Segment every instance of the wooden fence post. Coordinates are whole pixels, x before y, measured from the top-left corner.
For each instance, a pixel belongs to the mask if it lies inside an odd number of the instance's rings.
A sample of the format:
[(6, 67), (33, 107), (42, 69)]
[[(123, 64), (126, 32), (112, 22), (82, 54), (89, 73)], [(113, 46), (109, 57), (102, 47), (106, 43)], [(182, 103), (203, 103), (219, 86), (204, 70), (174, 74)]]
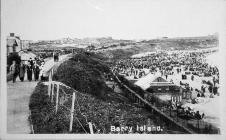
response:
[(51, 96), (51, 102), (53, 102), (54, 91), (54, 87), (55, 85), (56, 84), (52, 83), (52, 87), (51, 91), (52, 89)]
[(59, 86), (60, 86), (58, 82), (57, 86), (57, 90), (56, 101), (56, 112), (57, 114), (58, 106), (58, 102), (59, 98), (58, 100), (59, 96)]
[(93, 130), (93, 126), (91, 122), (88, 122), (91, 135), (92, 134), (94, 134)]
[(51, 82), (49, 80), (48, 87), (48, 95), (50, 98), (51, 86)]
[(50, 70), (49, 75), (49, 80), (51, 83), (52, 79), (52, 70)]
[(52, 79), (52, 74), (50, 70), (49, 75), (49, 82), (48, 91), (48, 95), (51, 96), (51, 89), (52, 83), (51, 85)]
[(53, 79), (52, 80), (53, 77), (53, 69), (51, 69), (51, 82)]
[(73, 92), (72, 103), (71, 111), (70, 120), (69, 132), (72, 132), (73, 119), (74, 111), (75, 95), (75, 92)]

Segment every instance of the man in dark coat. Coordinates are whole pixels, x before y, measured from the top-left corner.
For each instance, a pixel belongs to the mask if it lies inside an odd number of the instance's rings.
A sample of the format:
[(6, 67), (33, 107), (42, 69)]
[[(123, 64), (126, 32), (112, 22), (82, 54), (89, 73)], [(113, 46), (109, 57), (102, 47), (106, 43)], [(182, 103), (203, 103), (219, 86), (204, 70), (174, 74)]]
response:
[(23, 62), (21, 62), (19, 68), (19, 77), (22, 82), (24, 81), (25, 69), (25, 64), (24, 66)]
[(30, 63), (31, 67), (33, 67), (34, 63), (31, 57), (30, 60), (27, 61)]
[(32, 67), (29, 63), (28, 65), (27, 68), (27, 77), (30, 82), (32, 79)]
[(36, 64), (35, 64), (33, 69), (34, 73), (35, 82), (36, 81), (39, 79), (39, 75), (40, 71), (39, 66)]

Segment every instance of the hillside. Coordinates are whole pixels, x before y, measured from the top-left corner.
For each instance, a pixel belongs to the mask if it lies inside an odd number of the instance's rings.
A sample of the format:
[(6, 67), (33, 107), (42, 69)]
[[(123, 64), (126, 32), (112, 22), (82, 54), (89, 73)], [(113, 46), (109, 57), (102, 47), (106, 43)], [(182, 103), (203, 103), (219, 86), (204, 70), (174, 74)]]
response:
[(164, 50), (170, 51), (177, 50), (191, 50), (202, 49), (207, 48), (218, 47), (218, 36), (212, 35), (209, 36), (197, 37), (172, 38), (165, 38), (148, 40), (144, 40), (137, 42), (134, 44), (133, 44), (122, 46), (112, 48), (108, 47), (109, 48), (99, 49), (95, 51), (99, 53), (101, 53), (103, 55), (116, 59), (122, 58), (126, 58), (135, 54), (147, 52), (157, 51)]
[(51, 50), (51, 52), (54, 50), (65, 50), (70, 51), (74, 48), (85, 48), (86, 50), (95, 52), (105, 56), (106, 57), (110, 59), (115, 59), (126, 58), (135, 54), (146, 52), (150, 52), (154, 51), (165, 50), (169, 51), (174, 50), (185, 50), (198, 49), (207, 48), (218, 47), (218, 36), (216, 35), (208, 35), (210, 36), (191, 37), (165, 38), (167, 37), (162, 38), (146, 40), (137, 41), (131, 40), (114, 39), (110, 37), (92, 38), (85, 38), (81, 39), (75, 38), (74, 39), (70, 38), (65, 38), (57, 40), (38, 41), (31, 44), (30, 45), (33, 51), (42, 53), (43, 51), (41, 50)]

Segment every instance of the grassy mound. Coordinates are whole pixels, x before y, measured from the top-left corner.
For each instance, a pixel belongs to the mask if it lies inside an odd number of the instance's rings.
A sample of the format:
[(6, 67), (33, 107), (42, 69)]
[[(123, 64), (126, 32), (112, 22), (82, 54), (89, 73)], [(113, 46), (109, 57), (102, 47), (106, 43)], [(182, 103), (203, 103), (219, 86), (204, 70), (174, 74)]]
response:
[(110, 71), (107, 65), (103, 62), (101, 58), (100, 58), (94, 54), (88, 53), (82, 53), (80, 54), (76, 54), (74, 57), (60, 65), (57, 71), (54, 75), (53, 78), (54, 80), (62, 82), (71, 87), (81, 92), (88, 93), (89, 93), (96, 96), (100, 98), (105, 98), (105, 94), (108, 90), (108, 89), (104, 81), (104, 73), (109, 73)]

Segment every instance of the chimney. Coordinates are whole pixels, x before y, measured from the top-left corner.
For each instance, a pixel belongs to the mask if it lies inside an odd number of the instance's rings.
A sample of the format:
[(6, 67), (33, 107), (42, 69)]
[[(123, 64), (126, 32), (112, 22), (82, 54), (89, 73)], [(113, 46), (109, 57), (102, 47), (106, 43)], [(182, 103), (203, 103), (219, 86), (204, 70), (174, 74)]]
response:
[(10, 37), (14, 37), (14, 33), (10, 33)]

